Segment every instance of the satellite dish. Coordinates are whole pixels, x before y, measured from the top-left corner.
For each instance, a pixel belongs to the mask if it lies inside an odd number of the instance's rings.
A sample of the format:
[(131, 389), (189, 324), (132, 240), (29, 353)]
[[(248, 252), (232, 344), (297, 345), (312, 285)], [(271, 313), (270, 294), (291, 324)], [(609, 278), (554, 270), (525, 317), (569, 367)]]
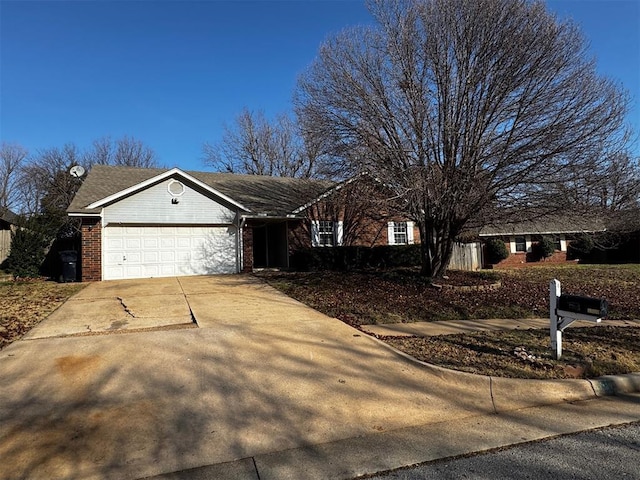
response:
[(85, 170), (82, 166), (78, 165), (74, 166), (70, 169), (70, 175), (74, 177), (79, 178), (83, 176), (85, 172)]

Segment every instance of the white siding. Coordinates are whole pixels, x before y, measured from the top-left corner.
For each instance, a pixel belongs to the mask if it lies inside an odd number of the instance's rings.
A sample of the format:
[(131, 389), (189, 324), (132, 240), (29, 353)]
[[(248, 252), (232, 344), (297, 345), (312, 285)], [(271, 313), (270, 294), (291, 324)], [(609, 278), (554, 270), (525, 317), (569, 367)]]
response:
[(172, 203), (173, 196), (168, 192), (168, 185), (172, 180), (168, 179), (160, 183), (132, 195), (104, 208), (103, 215), (104, 225), (115, 223), (138, 224), (231, 224), (235, 216), (235, 212), (221, 204), (195, 190), (185, 183), (185, 192), (176, 198), (178, 203)]

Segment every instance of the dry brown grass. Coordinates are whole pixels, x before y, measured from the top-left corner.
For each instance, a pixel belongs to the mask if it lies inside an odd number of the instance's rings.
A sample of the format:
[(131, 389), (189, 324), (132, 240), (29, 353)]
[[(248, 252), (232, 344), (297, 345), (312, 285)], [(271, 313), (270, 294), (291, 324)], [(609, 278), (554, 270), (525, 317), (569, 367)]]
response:
[(559, 360), (553, 359), (550, 344), (549, 332), (545, 330), (521, 330), (480, 332), (430, 337), (384, 337), (384, 341), (417, 359), (436, 365), (477, 374), (515, 378), (549, 379), (556, 378), (592, 378), (604, 375), (621, 374), (640, 371), (640, 328), (626, 327), (596, 326), (583, 328), (570, 328), (565, 331), (563, 342), (563, 357)]
[[(261, 275), (274, 287), (326, 314), (337, 318), (357, 328), (366, 324), (467, 319), (549, 317), (549, 281), (554, 278), (561, 280), (563, 292), (606, 298), (610, 305), (610, 319), (640, 319), (640, 265), (569, 265), (565, 266), (545, 266), (476, 273), (451, 272), (450, 285), (486, 285), (500, 281), (500, 287), (480, 291), (450, 288), (434, 289), (427, 279), (419, 278), (415, 271), (404, 269), (389, 271), (345, 272), (274, 273)], [(387, 342), (421, 360), (446, 367), (480, 374), (521, 378), (578, 378), (640, 371), (640, 328), (598, 326), (591, 328), (568, 328), (565, 335), (563, 359), (556, 361), (551, 358), (549, 334), (547, 330), (528, 330), (476, 333), (423, 338), (384, 338)], [(517, 346), (535, 360), (524, 360), (514, 353)]]
[(87, 285), (76, 283), (69, 283), (63, 284), (41, 280), (34, 280), (22, 282), (0, 282), (0, 348), (3, 348), (19, 338), (44, 319), (70, 297)]

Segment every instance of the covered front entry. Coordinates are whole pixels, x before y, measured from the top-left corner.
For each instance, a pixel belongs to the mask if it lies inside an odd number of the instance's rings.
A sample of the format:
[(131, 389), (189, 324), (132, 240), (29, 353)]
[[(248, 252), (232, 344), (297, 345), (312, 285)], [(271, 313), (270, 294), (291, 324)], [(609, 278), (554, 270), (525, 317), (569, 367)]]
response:
[(253, 226), (253, 268), (289, 268), (288, 246), (287, 225), (287, 221), (280, 221), (278, 222), (267, 222)]
[(127, 279), (229, 273), (237, 273), (236, 226), (194, 226), (108, 225), (103, 230), (103, 280)]

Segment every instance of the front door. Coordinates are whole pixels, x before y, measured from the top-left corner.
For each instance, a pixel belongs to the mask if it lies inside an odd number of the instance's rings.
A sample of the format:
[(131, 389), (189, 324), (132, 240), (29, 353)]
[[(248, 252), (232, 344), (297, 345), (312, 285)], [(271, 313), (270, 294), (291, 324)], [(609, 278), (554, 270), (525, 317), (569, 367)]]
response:
[(278, 223), (266, 223), (262, 225), (253, 227), (253, 268), (288, 268), (288, 262), (287, 222), (280, 222)]

